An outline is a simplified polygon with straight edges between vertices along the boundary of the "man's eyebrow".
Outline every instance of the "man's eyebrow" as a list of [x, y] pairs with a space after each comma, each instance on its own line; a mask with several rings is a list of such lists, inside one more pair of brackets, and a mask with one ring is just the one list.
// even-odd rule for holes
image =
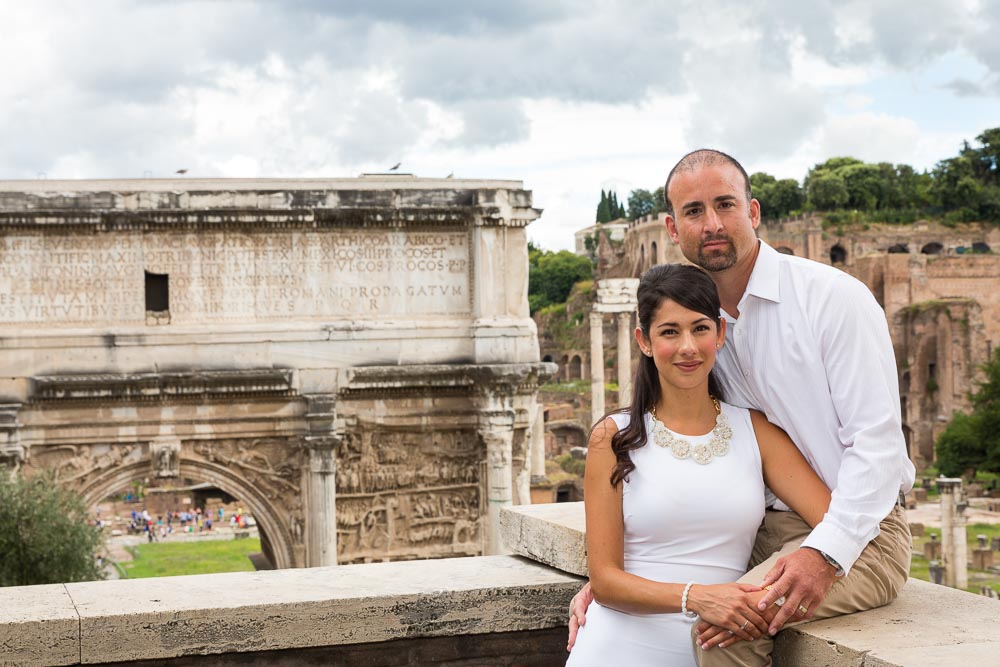
[[[738, 198], [732, 194], [717, 195], [713, 200], [714, 203], [718, 203], [726, 201], [734, 201]], [[694, 207], [704, 206], [703, 202], [697, 199], [696, 201], [688, 202], [681, 206], [681, 210], [684, 211]]]

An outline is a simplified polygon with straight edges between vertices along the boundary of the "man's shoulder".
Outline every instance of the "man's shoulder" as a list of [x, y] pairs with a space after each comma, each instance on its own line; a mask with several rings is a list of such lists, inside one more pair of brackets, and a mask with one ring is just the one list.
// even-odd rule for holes
[[870, 295], [870, 290], [863, 282], [846, 272], [836, 267], [806, 258], [781, 254], [779, 261], [781, 279], [807, 285], [810, 290], [826, 291], [862, 289]]

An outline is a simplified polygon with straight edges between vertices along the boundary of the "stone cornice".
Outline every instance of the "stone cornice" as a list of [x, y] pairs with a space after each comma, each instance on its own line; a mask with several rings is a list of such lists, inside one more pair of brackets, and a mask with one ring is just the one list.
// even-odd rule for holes
[[545, 362], [529, 363], [478, 365], [430, 365], [361, 367], [350, 369], [348, 383], [338, 392], [342, 399], [361, 399], [435, 395], [436, 396], [455, 395], [469, 396], [495, 392], [511, 395], [533, 393], [540, 384], [558, 369], [555, 364]]
[[292, 382], [292, 371], [273, 369], [252, 369], [248, 370], [230, 370], [121, 374], [95, 374], [34, 376], [31, 380], [31, 402], [35, 404], [98, 401], [147, 402], [208, 399], [238, 396], [243, 400], [250, 398], [270, 398], [296, 395]]
[[0, 182], [0, 229], [91, 229], [95, 231], [229, 228], [272, 230], [284, 228], [398, 228], [412, 226], [523, 226], [540, 216], [541, 211], [532, 207], [531, 193], [515, 181], [465, 181], [400, 178], [378, 179], [361, 178], [329, 180], [170, 181], [171, 189], [162, 182], [120, 181]]

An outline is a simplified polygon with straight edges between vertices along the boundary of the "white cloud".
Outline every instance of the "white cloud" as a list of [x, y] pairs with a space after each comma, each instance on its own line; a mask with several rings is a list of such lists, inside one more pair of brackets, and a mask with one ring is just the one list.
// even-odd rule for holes
[[615, 187], [624, 197], [632, 187], [656, 188], [678, 156], [700, 145], [713, 145], [731, 152], [754, 169], [800, 180], [808, 167], [835, 154], [927, 166], [954, 154], [963, 138], [971, 140], [992, 120], [1000, 87], [1000, 3], [969, 1], [766, 0], [748, 5], [734, 0], [679, 0], [666, 8], [658, 1], [516, 0], [503, 4], [454, 0], [354, 2], [348, 0], [212, 1], [41, 0], [6, 4], [0, 31], [0, 58], [10, 64], [0, 82], [0, 177], [47, 177], [164, 176], [183, 166], [193, 175], [272, 176], [349, 175], [384, 169], [398, 161], [417, 175], [521, 178], [547, 212], [529, 231], [546, 246], [569, 247], [574, 230], [591, 222], [601, 188]]

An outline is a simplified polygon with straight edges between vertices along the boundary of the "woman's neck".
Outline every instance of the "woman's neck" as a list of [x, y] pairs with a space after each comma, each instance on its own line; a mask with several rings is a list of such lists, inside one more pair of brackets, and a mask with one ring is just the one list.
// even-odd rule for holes
[[661, 386], [661, 398], [655, 406], [655, 416], [669, 428], [679, 433], [695, 435], [707, 432], [715, 422], [717, 411], [715, 403], [709, 394], [707, 383], [694, 389], [682, 389]]

